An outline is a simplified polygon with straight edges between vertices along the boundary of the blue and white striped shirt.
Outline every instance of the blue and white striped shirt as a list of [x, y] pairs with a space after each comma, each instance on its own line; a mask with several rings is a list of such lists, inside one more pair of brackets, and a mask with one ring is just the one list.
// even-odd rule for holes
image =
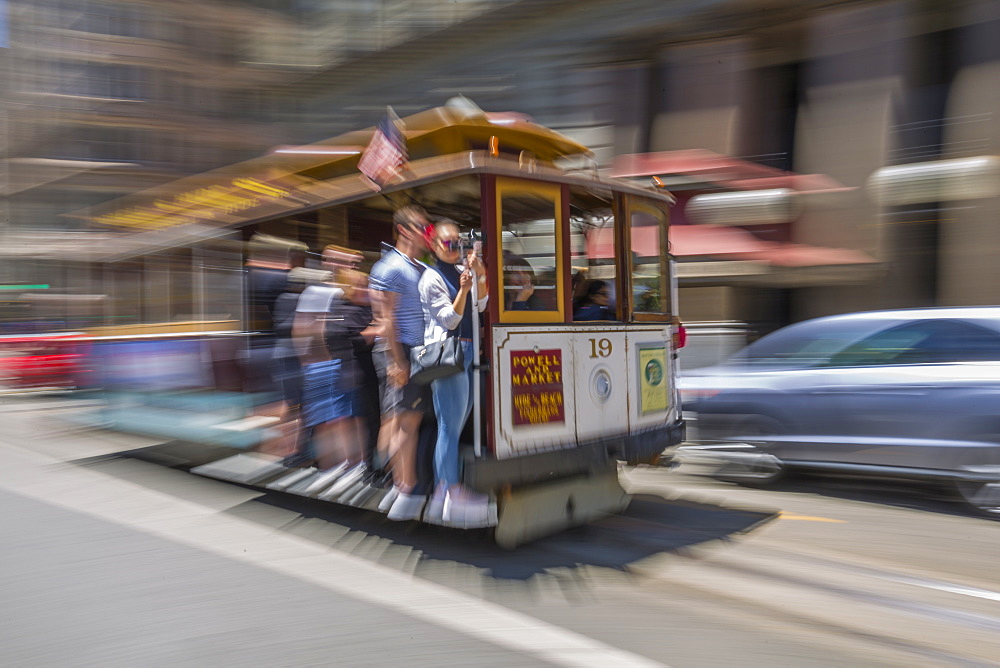
[[423, 314], [418, 286], [421, 276], [428, 267], [424, 263], [409, 259], [392, 246], [372, 268], [369, 278], [370, 289], [397, 293], [397, 298], [393, 316], [397, 339], [402, 343], [412, 346], [422, 345], [424, 341], [424, 327]]

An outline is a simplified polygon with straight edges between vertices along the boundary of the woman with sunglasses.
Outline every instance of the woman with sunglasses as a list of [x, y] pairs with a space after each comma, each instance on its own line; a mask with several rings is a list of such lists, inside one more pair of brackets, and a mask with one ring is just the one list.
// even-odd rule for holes
[[438, 428], [434, 459], [435, 476], [437, 485], [424, 516], [425, 521], [463, 528], [483, 527], [489, 524], [489, 500], [487, 496], [476, 493], [462, 485], [459, 461], [459, 439], [472, 408], [473, 338], [472, 308], [467, 304], [474, 281], [479, 281], [477, 294], [482, 296], [476, 305], [480, 312], [486, 309], [486, 274], [482, 262], [473, 252], [469, 252], [463, 267], [459, 229], [453, 221], [445, 219], [437, 222], [431, 246], [437, 261], [422, 275], [419, 286], [425, 326], [424, 344], [442, 341], [456, 330], [462, 345], [465, 364], [465, 372], [432, 381], [431, 385]]
[[611, 306], [611, 289], [607, 282], [599, 280], [591, 280], [587, 286], [585, 295], [574, 312], [574, 321], [584, 321], [615, 320], [615, 314]]

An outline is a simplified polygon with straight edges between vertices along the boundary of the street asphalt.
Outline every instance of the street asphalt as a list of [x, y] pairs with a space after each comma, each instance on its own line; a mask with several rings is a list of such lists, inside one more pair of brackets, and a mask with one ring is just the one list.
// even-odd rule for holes
[[626, 514], [504, 553], [482, 534], [390, 522], [378, 515], [271, 492], [266, 493], [189, 474], [159, 441], [88, 429], [67, 418], [87, 408], [83, 401], [7, 397], [0, 400], [0, 573], [0, 662], [4, 665], [454, 665], [669, 665], [673, 666], [1000, 665], [1000, 596], [995, 564], [1000, 552], [1000, 523], [969, 516], [955, 503], [915, 489], [805, 480], [771, 491], [743, 489], [660, 468], [624, 470], [623, 479], [636, 495]]

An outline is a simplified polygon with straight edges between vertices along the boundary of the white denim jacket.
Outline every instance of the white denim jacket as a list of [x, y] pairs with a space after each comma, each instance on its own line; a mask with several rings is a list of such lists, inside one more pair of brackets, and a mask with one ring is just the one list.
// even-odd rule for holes
[[[459, 326], [462, 316], [453, 309], [453, 299], [443, 278], [440, 273], [432, 268], [423, 272], [418, 286], [424, 318], [424, 344], [442, 341], [448, 336], [449, 332]], [[487, 295], [483, 294], [477, 302], [479, 312], [485, 311], [488, 299]], [[455, 265], [460, 273], [465, 270], [463, 265]], [[478, 288], [484, 292], [484, 285], [480, 283]], [[469, 299], [471, 302], [471, 290]]]

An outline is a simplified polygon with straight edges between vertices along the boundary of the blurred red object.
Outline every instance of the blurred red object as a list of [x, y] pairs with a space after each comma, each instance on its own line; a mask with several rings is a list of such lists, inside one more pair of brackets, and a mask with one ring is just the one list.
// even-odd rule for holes
[[674, 350], [677, 350], [685, 347], [687, 342], [687, 334], [686, 329], [681, 323], [675, 323], [675, 330], [673, 334], [672, 339]]
[[48, 387], [67, 389], [89, 386], [90, 369], [87, 363], [89, 342], [80, 335], [40, 335], [20, 337], [0, 337], [0, 381], [13, 389], [26, 389]]

